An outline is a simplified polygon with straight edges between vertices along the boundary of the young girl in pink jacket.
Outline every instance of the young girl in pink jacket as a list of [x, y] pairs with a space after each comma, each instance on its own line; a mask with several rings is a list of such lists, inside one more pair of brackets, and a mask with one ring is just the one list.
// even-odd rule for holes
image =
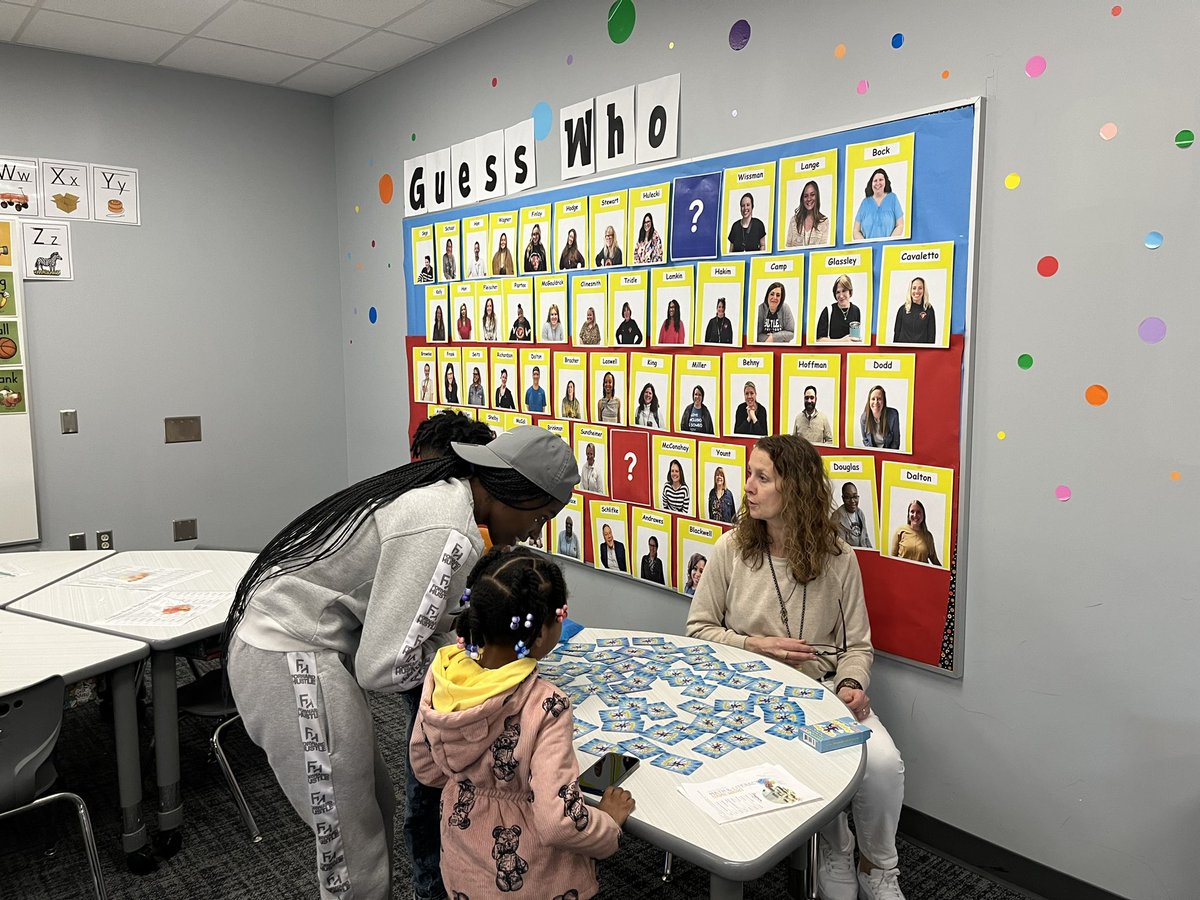
[[451, 897], [486, 898], [519, 891], [528, 898], [593, 897], [598, 893], [595, 860], [616, 853], [622, 825], [634, 807], [633, 797], [619, 787], [608, 788], [597, 807], [588, 807], [581, 798], [573, 740], [573, 717], [569, 699], [538, 675], [536, 661], [556, 647], [567, 612], [567, 591], [560, 568], [529, 549], [492, 549], [475, 565], [462, 601], [467, 608], [456, 621], [460, 644], [439, 649], [427, 676], [410, 745], [410, 763], [419, 781], [442, 789], [441, 866], [443, 881]]

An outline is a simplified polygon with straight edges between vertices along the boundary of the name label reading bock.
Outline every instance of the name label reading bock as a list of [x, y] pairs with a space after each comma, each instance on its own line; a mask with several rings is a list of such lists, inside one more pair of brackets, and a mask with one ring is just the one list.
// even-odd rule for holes
[[831, 472], [838, 473], [857, 474], [863, 471], [862, 463], [856, 462], [843, 462], [835, 461], [831, 463]]
[[870, 148], [870, 158], [875, 159], [899, 155], [901, 147], [899, 143], [891, 143], [887, 144], [874, 146]]
[[938, 485], [938, 476], [934, 473], [916, 470], [906, 469], [901, 469], [902, 480], [906, 483], [918, 483], [932, 485]]

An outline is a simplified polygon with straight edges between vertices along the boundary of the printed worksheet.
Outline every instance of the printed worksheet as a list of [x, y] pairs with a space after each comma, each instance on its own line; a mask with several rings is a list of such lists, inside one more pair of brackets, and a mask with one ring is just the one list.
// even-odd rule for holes
[[680, 783], [679, 790], [718, 823], [724, 823], [821, 799], [819, 794], [797, 780], [785, 770], [776, 765], [761, 765], [737, 771], [709, 781], [692, 783]]
[[104, 620], [105, 624], [124, 626], [178, 626], [223, 605], [227, 607], [232, 601], [233, 593], [218, 591], [159, 591], [133, 605], [121, 610]]
[[116, 587], [149, 591], [157, 591], [207, 574], [208, 570], [122, 566], [91, 573], [85, 572], [69, 583], [75, 586], [115, 588]]

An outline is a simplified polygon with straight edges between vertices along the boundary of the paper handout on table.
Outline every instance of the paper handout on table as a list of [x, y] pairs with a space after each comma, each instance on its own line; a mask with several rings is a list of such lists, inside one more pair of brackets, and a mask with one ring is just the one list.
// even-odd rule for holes
[[174, 626], [185, 623], [218, 607], [227, 607], [232, 601], [233, 593], [218, 591], [172, 591], [157, 592], [115, 613], [104, 620], [104, 624], [126, 626]]
[[140, 590], [155, 591], [196, 578], [207, 573], [208, 570], [122, 566], [95, 572], [86, 572], [69, 583], [74, 586], [97, 587], [116, 587]]
[[724, 823], [817, 800], [821, 796], [777, 765], [766, 764], [744, 769], [705, 782], [684, 782], [679, 785], [679, 790], [718, 823]]

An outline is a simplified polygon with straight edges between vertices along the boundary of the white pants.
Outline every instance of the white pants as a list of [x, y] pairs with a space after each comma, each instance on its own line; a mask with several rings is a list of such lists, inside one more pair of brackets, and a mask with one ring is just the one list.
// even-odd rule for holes
[[[904, 793], [904, 763], [889, 733], [873, 710], [863, 723], [873, 731], [866, 744], [866, 762], [864, 778], [850, 805], [853, 811], [859, 851], [876, 867], [884, 869], [896, 868], [898, 864], [896, 836]], [[854, 849], [854, 837], [848, 826], [847, 816], [844, 811], [820, 832], [834, 849], [845, 851]]]

